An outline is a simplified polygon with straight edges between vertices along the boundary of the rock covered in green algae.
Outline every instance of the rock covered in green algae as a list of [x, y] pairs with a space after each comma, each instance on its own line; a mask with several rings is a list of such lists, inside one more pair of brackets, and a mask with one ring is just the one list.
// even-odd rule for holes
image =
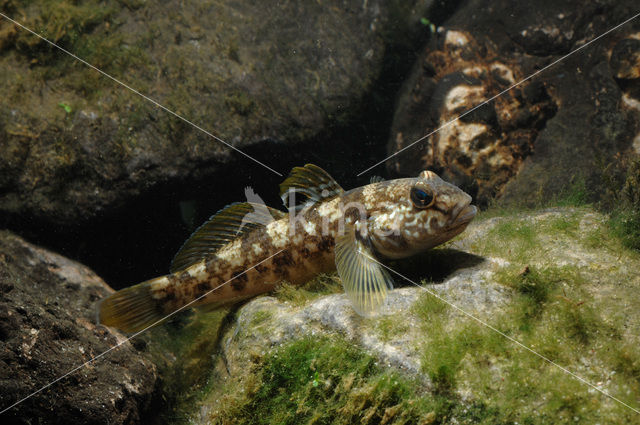
[[[102, 326], [95, 326], [95, 303], [112, 291], [99, 277], [86, 267], [44, 249], [37, 247], [6, 231], [0, 231], [0, 409], [6, 408], [120, 342], [125, 337]], [[17, 405], [2, 415], [2, 422], [6, 424], [51, 423], [70, 424], [121, 423], [143, 423], [148, 416], [158, 384], [158, 374], [155, 366], [144, 353], [126, 341], [122, 346]]]
[[[389, 302], [378, 318], [357, 317], [341, 293], [304, 299], [291, 297], [291, 291], [256, 299], [240, 309], [221, 340], [220, 348], [223, 353], [206, 386], [181, 413], [196, 423], [475, 423], [479, 422], [558, 423], [607, 423], [634, 420], [636, 413], [606, 397], [424, 291], [411, 285], [391, 291]], [[441, 263], [461, 249], [485, 260], [469, 262], [463, 268], [450, 267], [448, 277], [419, 282], [439, 296], [636, 408], [640, 401], [639, 367], [640, 299], [638, 295], [640, 256], [610, 236], [605, 217], [588, 209], [557, 208], [536, 212], [502, 213], [471, 223], [464, 237], [420, 260], [426, 264], [437, 258]]]
[[[44, 0], [26, 3], [14, 1], [3, 2], [3, 12], [139, 91], [242, 150], [264, 143], [259, 159], [282, 173], [274, 152], [314, 137], [352, 115], [380, 72], [387, 42], [392, 43], [419, 29], [419, 16], [432, 2], [419, 0], [401, 5], [383, 1], [282, 2], [271, 0], [257, 3], [243, 0], [186, 3], [178, 1], [77, 2]], [[150, 188], [163, 183], [208, 176], [238, 156], [228, 148], [2, 18], [0, 22], [0, 90], [5, 94], [0, 101], [0, 213], [24, 214], [50, 222], [74, 225], [117, 207]], [[259, 166], [249, 161], [247, 168]]]
[[[421, 331], [416, 318], [408, 313], [424, 290], [416, 287], [404, 287], [394, 291], [389, 295], [387, 303], [380, 311], [380, 317], [364, 318], [355, 312], [344, 294], [329, 295], [312, 301], [302, 307], [273, 297], [262, 297], [250, 303], [239, 311], [232, 333], [224, 342], [227, 364], [231, 369], [240, 368], [254, 354], [267, 347], [279, 346], [293, 339], [298, 339], [305, 335], [339, 334], [377, 357], [382, 363], [414, 374], [420, 371], [420, 351], [412, 344], [419, 339]], [[490, 309], [505, 302], [506, 289], [493, 283], [489, 279], [502, 260], [490, 259], [485, 263], [453, 273], [448, 279], [430, 289], [438, 294], [446, 292], [451, 300], [466, 309]], [[402, 333], [393, 332], [394, 318], [404, 317], [401, 325], [406, 328]], [[371, 329], [380, 330], [372, 333]]]

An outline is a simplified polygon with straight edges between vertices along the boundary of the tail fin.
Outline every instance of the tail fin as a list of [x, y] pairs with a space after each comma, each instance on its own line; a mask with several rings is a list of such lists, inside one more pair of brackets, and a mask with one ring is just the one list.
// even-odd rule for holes
[[132, 333], [140, 330], [163, 318], [165, 314], [160, 301], [152, 297], [152, 287], [156, 279], [153, 279], [148, 281], [120, 290], [101, 301], [98, 307], [98, 323], [117, 328], [127, 333]]

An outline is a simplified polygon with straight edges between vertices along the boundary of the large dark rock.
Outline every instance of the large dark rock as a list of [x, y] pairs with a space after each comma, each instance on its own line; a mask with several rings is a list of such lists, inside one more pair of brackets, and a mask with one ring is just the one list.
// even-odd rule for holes
[[[124, 340], [124, 336], [95, 325], [95, 303], [112, 291], [99, 277], [86, 267], [46, 250], [39, 248], [8, 232], [0, 231], [0, 410], [6, 408]], [[155, 365], [129, 341], [13, 407], [2, 415], [2, 423], [58, 423], [62, 424], [139, 423], [148, 417], [153, 397], [158, 387], [158, 377]]]
[[[289, 171], [280, 167], [281, 153], [352, 116], [381, 71], [387, 47], [421, 27], [419, 19], [433, 1], [395, 2], [376, 1], [282, 2], [271, 0], [257, 3], [239, 0], [212, 3], [169, 1], [131, 1], [112, 3], [93, 0], [85, 2], [3, 2], [3, 12], [17, 20], [231, 144], [250, 153], [283, 175]], [[2, 18], [0, 22], [0, 153], [0, 213], [32, 217], [44, 221], [74, 226], [121, 205], [158, 184], [208, 176], [221, 169], [221, 164], [242, 159], [245, 172], [259, 166], [203, 133]]]
[[492, 197], [518, 170], [523, 161], [531, 152], [539, 130], [555, 112], [556, 107], [541, 84], [530, 84], [518, 89], [505, 92], [494, 101], [476, 109], [456, 121], [457, 117], [515, 84], [523, 75], [522, 65], [517, 61], [506, 58], [496, 51], [497, 47], [487, 39], [476, 40], [469, 32], [442, 29], [421, 58], [416, 71], [401, 94], [392, 129], [393, 140], [389, 144], [390, 153], [400, 150], [436, 129], [441, 129], [393, 159], [390, 166], [396, 174], [416, 175], [426, 167], [437, 170], [444, 178], [464, 187], [483, 203]]
[[[386, 166], [397, 174], [411, 174], [422, 168], [437, 169], [449, 179], [475, 193], [479, 204], [485, 204], [497, 196], [507, 203], [534, 204], [565, 195], [579, 185], [594, 189], [607, 165], [630, 152], [639, 127], [640, 116], [637, 97], [637, 41], [640, 24], [636, 19], [612, 33], [451, 124], [390, 160]], [[435, 39], [428, 44], [399, 98], [388, 148], [389, 154], [396, 152], [537, 71], [637, 13], [635, 2], [588, 2], [576, 8], [574, 2], [560, 1], [517, 2], [476, 0], [464, 4], [438, 29]]]

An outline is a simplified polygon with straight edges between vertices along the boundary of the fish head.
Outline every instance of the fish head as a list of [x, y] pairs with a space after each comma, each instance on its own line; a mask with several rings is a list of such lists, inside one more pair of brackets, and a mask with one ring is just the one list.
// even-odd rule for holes
[[446, 242], [463, 231], [476, 214], [477, 210], [471, 203], [472, 197], [456, 186], [445, 181], [431, 171], [423, 171], [417, 178], [407, 179], [400, 179], [379, 183], [378, 192], [381, 200], [370, 214], [367, 226], [371, 242], [378, 253], [388, 258], [402, 258], [410, 256]]

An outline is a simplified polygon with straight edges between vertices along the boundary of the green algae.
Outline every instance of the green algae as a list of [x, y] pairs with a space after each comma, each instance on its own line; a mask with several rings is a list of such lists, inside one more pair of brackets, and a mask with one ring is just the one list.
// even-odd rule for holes
[[[106, 22], [115, 14], [116, 8], [103, 1], [90, 0], [82, 2], [49, 0], [33, 0], [25, 2], [7, 1], [3, 6], [9, 11], [26, 17], [23, 23], [27, 28], [32, 28], [43, 37], [55, 43], [67, 48], [71, 46], [88, 32], [97, 26]], [[33, 54], [40, 52], [53, 52], [54, 48], [42, 39], [26, 31], [20, 31], [15, 34], [15, 45], [18, 50], [29, 52]], [[54, 51], [55, 55], [48, 56], [46, 60], [55, 60], [59, 55]], [[35, 10], [46, 10], [46, 14], [31, 13]]]
[[[422, 374], [411, 375], [381, 366], [375, 357], [338, 335], [311, 335], [250, 355], [250, 366], [226, 372], [219, 357], [214, 371], [203, 366], [199, 371], [200, 386], [177, 404], [170, 421], [177, 423], [193, 421], [227, 424], [324, 423], [521, 423], [532, 424], [559, 423], [605, 423], [634, 421], [635, 413], [559, 369], [552, 361], [635, 407], [640, 399], [640, 350], [629, 334], [627, 313], [616, 313], [618, 300], [605, 299], [597, 292], [612, 285], [627, 272], [611, 264], [574, 264], [563, 261], [556, 248], [596, 252], [605, 263], [610, 256], [633, 265], [640, 257], [609, 232], [606, 217], [595, 215], [589, 207], [550, 210], [534, 214], [514, 211], [489, 218], [481, 214], [477, 221], [491, 223], [484, 237], [472, 244], [474, 254], [497, 257], [509, 261], [495, 270], [491, 280], [508, 290], [510, 300], [499, 308], [475, 314], [494, 330], [463, 315], [429, 293], [422, 294], [407, 314], [421, 328], [421, 338], [417, 342], [421, 355]], [[281, 302], [302, 306], [322, 295], [341, 291], [336, 274], [321, 275], [301, 288], [284, 284], [274, 295]], [[364, 332], [374, 332], [384, 343], [403, 334], [411, 326], [405, 317], [387, 316], [363, 320]], [[267, 333], [273, 316], [262, 310], [250, 317], [249, 325]], [[625, 299], [628, 311], [640, 311], [637, 297]], [[622, 294], [633, 294], [634, 287], [615, 287]], [[508, 339], [515, 339], [547, 359], [542, 358]], [[187, 357], [202, 351], [201, 347], [183, 352]], [[445, 250], [430, 260], [435, 261], [453, 250]], [[237, 338], [252, 338], [250, 333], [241, 332]], [[421, 281], [422, 285], [438, 285], [432, 281]]]
[[188, 414], [194, 401], [210, 391], [210, 377], [219, 349], [218, 345], [229, 314], [228, 308], [210, 312], [197, 311], [190, 314], [182, 314], [166, 323], [151, 330], [144, 338], [151, 356], [158, 367], [162, 380], [160, 390], [163, 400], [163, 409], [157, 413], [162, 422], [169, 423], [182, 423], [188, 419]]
[[382, 342], [388, 342], [397, 336], [404, 334], [409, 329], [409, 325], [401, 318], [390, 316], [383, 316], [385, 317], [373, 318], [371, 319], [379, 335]]
[[429, 394], [424, 385], [410, 377], [389, 370], [378, 365], [374, 357], [358, 349], [340, 337], [324, 337], [308, 337], [288, 343], [269, 353], [254, 372], [254, 380], [245, 380], [243, 386], [240, 379], [234, 379], [235, 385], [225, 387], [232, 390], [221, 398], [215, 393], [216, 399], [204, 398], [202, 404], [216, 406], [207, 420], [214, 424], [348, 424], [354, 423], [371, 424], [429, 424], [438, 422], [438, 418], [444, 418], [454, 407], [438, 397]]
[[640, 251], [640, 211], [629, 209], [627, 210], [619, 211], [613, 214], [610, 223], [612, 234], [618, 237], [626, 247]]
[[[143, 44], [130, 45], [125, 40], [126, 36], [112, 30], [119, 25], [118, 7], [108, 2], [91, 0], [83, 2], [47, 0], [35, 0], [21, 3], [8, 2], [7, 8], [14, 13], [24, 17], [22, 23], [43, 37], [105, 72], [119, 76], [126, 70], [148, 64], [147, 56]], [[58, 80], [59, 88], [68, 88], [89, 102], [101, 96], [100, 87], [113, 84], [99, 73], [79, 63], [76, 59], [62, 53], [49, 43], [27, 31], [21, 30], [8, 35], [13, 41], [5, 46], [13, 46], [17, 52], [28, 57], [35, 77], [43, 81]]]
[[605, 190], [599, 207], [610, 214], [609, 226], [612, 234], [620, 240], [625, 247], [640, 251], [640, 155], [630, 154], [620, 161], [609, 164], [602, 173]]
[[[0, 109], [10, 116], [9, 111], [21, 111], [7, 125], [6, 137], [30, 145], [24, 161], [12, 171], [12, 177], [32, 190], [42, 188], [31, 198], [39, 201], [64, 189], [69, 178], [73, 180], [81, 173], [86, 156], [78, 142], [77, 132], [85, 128], [75, 119], [81, 111], [96, 113], [100, 116], [113, 111], [103, 102], [96, 106], [96, 100], [105, 96], [105, 91], [112, 90], [114, 82], [25, 30], [10, 26], [13, 30], [0, 33], [0, 47], [4, 50], [2, 72], [6, 95], [0, 103]], [[24, 2], [4, 2], [5, 10], [23, 24], [89, 63], [118, 78], [131, 68], [138, 69], [148, 61], [142, 45], [130, 45], [125, 42], [125, 36], [118, 32], [118, 7], [112, 3], [92, 0], [83, 2], [44, 0], [35, 0]], [[125, 150], [120, 148], [120, 140], [109, 142], [117, 159], [122, 158]], [[100, 136], [96, 130], [101, 126], [93, 125], [92, 136]], [[109, 148], [100, 146], [106, 157], [113, 157], [105, 152]], [[54, 93], [43, 97], [43, 91]], [[119, 93], [114, 99], [121, 98]]]
[[[448, 308], [436, 307], [445, 304], [426, 293], [414, 307], [419, 316], [425, 318], [424, 324], [426, 337], [424, 341], [423, 368], [433, 382], [435, 393], [448, 398], [452, 403], [460, 401], [460, 394], [468, 394], [475, 400], [482, 400], [485, 406], [479, 423], [592, 423], [630, 420], [635, 417], [635, 413], [603, 396], [548, 362], [518, 346], [497, 332], [471, 320], [459, 320], [452, 324]], [[612, 382], [607, 389], [633, 406], [638, 398], [637, 368], [640, 350], [622, 341], [620, 329], [607, 323], [591, 304], [588, 293], [580, 289], [581, 281], [568, 269], [532, 269], [524, 274], [513, 274], [510, 279], [503, 276], [516, 290], [516, 295], [508, 307], [497, 317], [490, 318], [487, 322], [496, 329], [591, 382], [598, 383], [606, 372]], [[562, 288], [561, 283], [567, 284], [567, 289]]]
[[[535, 221], [521, 214], [505, 215], [488, 233], [488, 237], [475, 246], [481, 253], [508, 259], [511, 263], [495, 272], [495, 281], [513, 290], [511, 302], [499, 313], [483, 319], [496, 329], [596, 385], [607, 383], [605, 390], [632, 406], [637, 406], [640, 395], [637, 369], [640, 356], [640, 350], [630, 341], [624, 319], [611, 316], [603, 307], [607, 301], [596, 297], [593, 290], [594, 271], [601, 284], [616, 285], [616, 277], [606, 277], [598, 264], [590, 266], [556, 265], [555, 252], [548, 247], [549, 241], [576, 240], [577, 245], [636, 261], [638, 257], [609, 235], [605, 223], [592, 223], [591, 235], [582, 235], [581, 220], [589, 210], [576, 209]], [[470, 320], [452, 322], [450, 310], [428, 293], [415, 304], [416, 315], [424, 320], [425, 332], [423, 367], [434, 383], [436, 392], [455, 398], [462, 394], [470, 394], [474, 400], [483, 400], [490, 414], [481, 419], [480, 423], [596, 423], [634, 420], [636, 413], [604, 396], [560, 369], [490, 329]], [[636, 297], [624, 302], [639, 305]], [[596, 246], [592, 243], [596, 236], [601, 243]]]
[[640, 156], [637, 155], [630, 159], [623, 176], [619, 180], [617, 186], [618, 190], [613, 192], [613, 197], [617, 206], [611, 214], [609, 225], [613, 234], [621, 240], [623, 245], [628, 248], [640, 251]]
[[578, 207], [587, 205], [594, 194], [589, 190], [587, 182], [585, 178], [581, 176], [571, 178], [571, 183], [563, 190], [559, 193], [551, 203], [553, 205], [557, 205], [567, 207]]
[[266, 324], [273, 316], [271, 312], [265, 311], [258, 311], [253, 316], [251, 321], [249, 325], [251, 327], [257, 327]]
[[506, 251], [509, 257], [521, 261], [525, 259], [537, 244], [537, 228], [532, 224], [525, 220], [517, 220], [516, 218], [501, 221], [489, 231], [487, 236], [479, 245], [479, 249], [486, 255], [491, 255], [498, 256]]
[[290, 302], [295, 305], [301, 306], [313, 299], [326, 295], [334, 293], [340, 293], [343, 291], [341, 282], [335, 273], [333, 274], [321, 274], [302, 285], [294, 285], [284, 282], [278, 287], [274, 294], [278, 300]]

